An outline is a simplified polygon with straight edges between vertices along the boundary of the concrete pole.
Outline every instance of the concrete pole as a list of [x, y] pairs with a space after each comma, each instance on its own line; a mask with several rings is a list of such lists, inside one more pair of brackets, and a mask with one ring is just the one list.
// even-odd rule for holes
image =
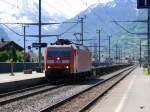
[[100, 35], [101, 31], [102, 30], [98, 30], [99, 43], [99, 62], [101, 62], [101, 33]]
[[116, 43], [116, 65], [117, 63], [118, 58], [117, 60], [118, 57], [118, 45]]
[[111, 57], [111, 52], [110, 49], [111, 51], [110, 46], [110, 40], [111, 36], [109, 36], [109, 61]]
[[83, 46], [84, 42], [83, 40], [84, 36], [84, 23], [83, 25], [84, 18], [81, 18], [81, 22], [80, 20], [81, 24], [81, 43]]
[[25, 65], [26, 57], [26, 26], [25, 25], [23, 26], [24, 32], [24, 71], [26, 68], [26, 63]]
[[142, 49], [141, 40], [140, 41], [140, 58], [139, 63], [140, 61], [140, 66], [141, 68], [142, 60], [141, 53]]
[[[39, 0], [39, 43], [41, 43], [41, 0]], [[39, 67], [41, 67], [41, 56], [42, 58], [41, 53], [41, 47], [39, 47]]]
[[148, 26], [147, 24], [148, 28], [148, 33], [147, 37], [148, 47], [148, 73], [150, 73], [150, 9], [148, 9]]

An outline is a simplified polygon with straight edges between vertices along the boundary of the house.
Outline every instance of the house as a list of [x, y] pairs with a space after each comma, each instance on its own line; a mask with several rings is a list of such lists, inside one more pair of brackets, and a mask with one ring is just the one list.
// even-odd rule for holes
[[17, 62], [21, 62], [23, 59], [22, 51], [24, 50], [22, 47], [13, 41], [4, 41], [4, 39], [1, 39], [0, 44], [0, 62], [10, 62], [13, 58], [13, 61]]
[[10, 50], [12, 46], [14, 47], [16, 51], [21, 51], [25, 49], [23, 48], [19, 45], [13, 41], [4, 41], [4, 39], [1, 39], [0, 44], [0, 52], [5, 51], [6, 51]]

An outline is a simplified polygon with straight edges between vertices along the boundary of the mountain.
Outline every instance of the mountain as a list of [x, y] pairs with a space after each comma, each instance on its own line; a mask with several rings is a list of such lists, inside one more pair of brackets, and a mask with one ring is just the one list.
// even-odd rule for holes
[[[89, 31], [92, 35], [96, 35], [94, 34], [98, 28], [102, 28], [105, 33], [111, 34], [117, 32], [120, 28], [117, 26], [112, 22], [114, 19], [117, 20], [136, 20], [138, 15], [138, 10], [137, 12], [135, 2], [133, 2], [130, 0], [115, 0], [115, 1], [107, 3], [108, 4], [95, 4], [91, 6], [86, 10], [82, 12], [75, 17], [68, 21], [73, 21], [78, 20], [78, 17], [82, 17], [86, 16], [85, 20], [84, 29], [85, 31]], [[64, 24], [59, 27], [58, 32], [62, 32], [70, 26], [72, 25], [64, 25]], [[79, 26], [71, 31], [77, 30], [75, 31], [80, 31], [80, 25], [78, 25]], [[87, 36], [92, 36], [88, 34]]]
[[[55, 11], [51, 11], [47, 10], [45, 5], [42, 9], [42, 21], [47, 22], [52, 22], [65, 21], [67, 22], [60, 25], [55, 25], [45, 26], [44, 25], [42, 30], [43, 34], [62, 34], [60, 38], [66, 38], [73, 39], [80, 38], [80, 34], [75, 37], [74, 33], [80, 33], [81, 27], [82, 26], [78, 23], [75, 28], [74, 26], [75, 24], [67, 23], [69, 22], [73, 22], [77, 21], [79, 17], [84, 17], [84, 38], [87, 39], [96, 39], [93, 41], [86, 41], [85, 44], [90, 44], [97, 43], [98, 38], [96, 32], [97, 29], [102, 28], [101, 36], [102, 40], [102, 46], [107, 46], [108, 42], [104, 39], [108, 39], [108, 35], [112, 35], [111, 42], [111, 47], [113, 48], [116, 43], [127, 48], [134, 47], [138, 49], [138, 44], [137, 46], [138, 41], [131, 38], [137, 38], [137, 35], [133, 35], [127, 32], [117, 24], [115, 24], [114, 20], [124, 21], [133, 20], [145, 20], [146, 18], [146, 11], [142, 10], [137, 10], [136, 1], [137, 0], [115, 0], [104, 4], [100, 3], [101, 4], [95, 4], [91, 6], [86, 10], [80, 13], [74, 17], [68, 20], [67, 18], [54, 10]], [[1, 13], [0, 12], [0, 16], [3, 16], [4, 18], [0, 20], [1, 22], [7, 20], [11, 21], [11, 20], [19, 22], [38, 22], [38, 1], [36, 0], [19, 0], [21, 5], [17, 8], [10, 8], [10, 10], [7, 10]], [[120, 24], [124, 27], [131, 32], [146, 32], [146, 25], [142, 23], [118, 23]], [[9, 34], [8, 37], [12, 40], [14, 40], [22, 44], [23, 42], [22, 38], [18, 36], [3, 26], [0, 26]], [[38, 34], [38, 28], [35, 26], [29, 27], [27, 27], [27, 34]], [[11, 24], [9, 27], [22, 34], [23, 32], [22, 26], [15, 25], [11, 26]], [[47, 42], [50, 43], [50, 42], [55, 40], [57, 38], [50, 37], [42, 39], [43, 42]], [[28, 37], [27, 42], [28, 45], [38, 40], [38, 39], [29, 38]]]
[[[142, 9], [141, 11], [137, 10], [136, 1], [137, 0], [114, 0], [114, 1], [104, 4], [95, 4], [91, 6], [86, 10], [82, 12], [75, 17], [67, 21], [73, 21], [78, 20], [78, 17], [86, 17], [84, 21], [85, 21], [84, 26], [84, 30], [85, 32], [84, 37], [85, 39], [88, 38], [96, 39], [97, 40], [93, 43], [97, 43], [98, 38], [96, 32], [96, 31], [98, 28], [102, 28], [101, 38], [103, 39], [107, 39], [108, 37], [108, 35], [112, 35], [111, 42], [111, 46], [114, 47], [114, 46], [117, 42], [120, 46], [129, 47], [133, 47], [138, 48], [137, 42], [139, 42], [135, 39], [135, 40], [131, 38], [138, 38], [137, 37], [137, 35], [133, 35], [128, 33], [120, 27], [122, 26], [124, 27], [131, 32], [146, 32], [146, 24], [140, 23], [118, 23], [121, 25], [116, 24], [112, 21], [124, 21], [137, 20], [141, 19], [146, 20], [146, 10], [145, 13]], [[57, 31], [58, 32], [63, 32], [73, 24], [71, 24], [63, 25], [65, 24], [61, 25]], [[68, 32], [80, 32], [80, 27], [81, 25], [80, 24]], [[63, 38], [76, 38], [73, 34], [67, 33], [66, 34], [61, 37]], [[108, 42], [106, 41], [101, 43], [103, 44], [102, 46], [107, 44]], [[84, 42], [87, 44], [92, 43], [92, 41], [88, 42]], [[129, 46], [126, 45], [128, 44]]]
[[[0, 18], [1, 16], [0, 22], [19, 22], [17, 23], [24, 22], [38, 22], [38, 1], [36, 0], [19, 0], [18, 3], [15, 3], [17, 1], [14, 1], [14, 5], [15, 4], [20, 4], [17, 6], [13, 6], [15, 5], [9, 6], [12, 4], [8, 4], [7, 9], [0, 12]], [[59, 12], [55, 11], [52, 12], [47, 9], [43, 6], [42, 9], [42, 21], [47, 22], [53, 22], [64, 21], [66, 20], [65, 16], [60, 14]], [[21, 46], [23, 42], [21, 37], [15, 34], [14, 32], [2, 25], [1, 24], [0, 28], [5, 30], [7, 32], [9, 39], [18, 42]], [[23, 29], [22, 25], [6, 25], [10, 28], [16, 32], [20, 34], [23, 34]], [[27, 26], [26, 34], [38, 34], [38, 30], [37, 26]], [[52, 26], [48, 25], [50, 26], [43, 26], [43, 33], [49, 33], [54, 31], [57, 27], [56, 26]], [[32, 40], [34, 41], [38, 39], [29, 38], [31, 39], [26, 39], [28, 40]], [[47, 7], [49, 7], [48, 5]]]

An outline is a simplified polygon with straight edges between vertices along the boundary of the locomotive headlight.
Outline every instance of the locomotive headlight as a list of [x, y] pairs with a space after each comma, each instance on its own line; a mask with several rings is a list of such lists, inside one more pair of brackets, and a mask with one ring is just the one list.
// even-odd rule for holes
[[66, 66], [66, 69], [69, 69], [69, 66]]
[[60, 60], [60, 57], [57, 57], [57, 60]]

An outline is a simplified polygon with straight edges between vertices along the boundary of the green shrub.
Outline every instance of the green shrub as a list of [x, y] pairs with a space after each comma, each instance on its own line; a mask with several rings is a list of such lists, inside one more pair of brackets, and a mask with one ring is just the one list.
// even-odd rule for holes
[[[6, 51], [2, 51], [1, 53], [0, 51], [0, 62], [11, 62], [11, 59], [12, 57], [10, 53]], [[21, 51], [17, 51], [15, 55], [14, 53], [14, 57], [13, 57], [15, 62], [23, 62], [24, 55], [23, 54]]]
[[18, 51], [17, 50], [16, 56], [17, 54], [17, 61], [19, 62], [23, 62], [23, 60], [24, 56], [22, 52]]
[[145, 64], [144, 63], [143, 68], [148, 68], [148, 66], [149, 65]]
[[5, 61], [9, 60], [9, 58], [10, 58], [8, 53], [5, 51], [1, 52], [0, 53], [0, 62], [7, 62]]

